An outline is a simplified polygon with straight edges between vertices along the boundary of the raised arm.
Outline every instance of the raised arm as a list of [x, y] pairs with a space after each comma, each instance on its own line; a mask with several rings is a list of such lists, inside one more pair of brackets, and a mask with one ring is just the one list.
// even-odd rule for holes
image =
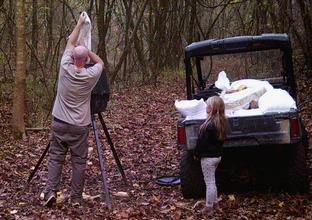
[[77, 24], [70, 35], [70, 36], [67, 43], [66, 48], [67, 49], [73, 49], [76, 45], [78, 38], [80, 30], [86, 18], [86, 17], [85, 13], [81, 13], [78, 21]]
[[103, 69], [105, 68], [104, 65], [104, 63], [100, 57], [93, 52], [89, 50], [89, 51], [88, 55], [91, 60], [94, 64], [98, 64], [98, 63], [102, 65]]

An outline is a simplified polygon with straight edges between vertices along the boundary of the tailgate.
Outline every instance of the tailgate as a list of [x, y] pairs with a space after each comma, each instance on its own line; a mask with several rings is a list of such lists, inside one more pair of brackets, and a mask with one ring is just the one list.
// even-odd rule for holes
[[[290, 137], [290, 118], [298, 118], [298, 113], [294, 111], [291, 112], [274, 114], [270, 114], [255, 116], [242, 117], [238, 117], [228, 118], [228, 123], [227, 138], [224, 144], [224, 147], [233, 147], [256, 146], [272, 144], [288, 144], [296, 140]], [[183, 122], [185, 127], [185, 144], [187, 149], [190, 150], [195, 148], [198, 134], [199, 127], [205, 121], [201, 120], [192, 120]]]
[[230, 118], [228, 120], [228, 126], [227, 139], [224, 144], [225, 147], [253, 146], [269, 144], [286, 144], [290, 143], [290, 127], [289, 114], [285, 115], [266, 115], [250, 117]]

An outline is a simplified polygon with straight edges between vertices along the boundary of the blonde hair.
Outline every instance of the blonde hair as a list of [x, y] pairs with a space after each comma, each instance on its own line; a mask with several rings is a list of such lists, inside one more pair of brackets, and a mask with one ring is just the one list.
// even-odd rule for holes
[[208, 98], [206, 102], [207, 106], [207, 110], [208, 116], [205, 122], [200, 126], [200, 131], [199, 129], [200, 134], [206, 130], [208, 125], [208, 124], [212, 123], [216, 128], [218, 137], [220, 140], [224, 140], [226, 136], [226, 125], [225, 110], [225, 106], [223, 100], [218, 96], [213, 96], [209, 98]]

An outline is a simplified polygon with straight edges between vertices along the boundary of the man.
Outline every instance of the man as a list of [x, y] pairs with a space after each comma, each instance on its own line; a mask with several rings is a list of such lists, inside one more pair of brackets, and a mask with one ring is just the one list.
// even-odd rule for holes
[[[82, 200], [82, 195], [84, 184], [84, 176], [88, 151], [88, 141], [89, 125], [91, 122], [91, 113], [90, 106], [91, 92], [100, 76], [104, 66], [103, 61], [94, 53], [90, 51], [84, 46], [76, 46], [77, 41], [80, 30], [86, 18], [85, 13], [81, 13], [77, 24], [70, 36], [65, 49], [61, 62], [59, 73], [57, 93], [52, 113], [54, 117], [51, 128], [52, 130], [49, 153], [48, 174], [48, 179], [46, 187], [43, 192], [44, 198], [44, 206], [50, 206], [56, 202], [56, 194], [62, 171], [62, 167], [65, 161], [66, 154], [69, 148], [71, 155], [72, 173], [70, 199], [72, 204], [81, 204]], [[84, 68], [88, 57], [95, 65], [89, 68]]]

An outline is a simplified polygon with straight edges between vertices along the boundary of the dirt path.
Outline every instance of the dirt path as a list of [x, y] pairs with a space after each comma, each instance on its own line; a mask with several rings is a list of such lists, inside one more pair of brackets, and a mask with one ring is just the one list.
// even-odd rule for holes
[[[55, 207], [50, 209], [42, 207], [39, 198], [40, 192], [44, 186], [47, 174], [46, 160], [30, 185], [25, 185], [30, 170], [36, 163], [47, 143], [49, 132], [29, 133], [27, 140], [17, 142], [11, 138], [9, 133], [1, 127], [2, 137], [0, 157], [0, 218], [9, 219], [130, 219], [203, 219], [208, 217], [200, 215], [198, 211], [203, 205], [204, 200], [187, 200], [182, 197], [179, 186], [169, 187], [162, 187], [154, 183], [155, 178], [164, 175], [179, 175], [179, 152], [176, 147], [176, 129], [175, 125], [178, 115], [174, 108], [174, 99], [184, 99], [184, 80], [177, 78], [167, 82], [163, 82], [158, 87], [146, 86], [112, 94], [108, 109], [104, 114], [112, 138], [130, 184], [126, 186], [123, 182], [102, 131], [101, 132], [101, 140], [105, 150], [105, 161], [113, 205], [113, 210], [108, 210], [103, 199], [99, 198], [102, 192], [102, 185], [96, 153], [94, 137], [91, 131], [89, 141], [90, 149], [85, 188], [86, 207], [82, 209], [71, 208], [66, 201], [70, 182], [70, 165], [68, 161], [64, 168], [58, 203]], [[249, 192], [245, 193], [231, 192], [220, 194], [222, 212], [214, 213], [215, 219], [312, 219], [312, 195], [290, 195], [286, 193]], [[304, 121], [311, 124], [309, 117]]]

